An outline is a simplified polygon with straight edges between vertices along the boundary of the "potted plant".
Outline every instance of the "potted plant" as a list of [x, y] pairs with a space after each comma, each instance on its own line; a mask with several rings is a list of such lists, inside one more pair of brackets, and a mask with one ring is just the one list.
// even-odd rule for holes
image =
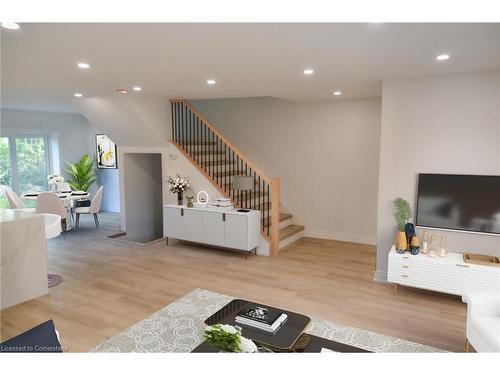
[[253, 353], [257, 351], [257, 347], [253, 341], [242, 336], [241, 333], [241, 328], [226, 324], [218, 324], [209, 326], [205, 329], [204, 338], [223, 352], [236, 353], [240, 352], [247, 353]]
[[170, 192], [175, 193], [177, 193], [178, 199], [178, 205], [182, 205], [183, 203], [183, 192], [189, 190], [190, 188], [190, 183], [188, 177], [180, 177], [178, 174], [176, 178], [169, 177], [168, 181], [169, 187]]
[[398, 229], [398, 233], [396, 239], [395, 245], [397, 253], [404, 253], [407, 249], [408, 244], [405, 231], [405, 227], [407, 223], [408, 223], [412, 216], [412, 210], [410, 206], [409, 202], [401, 198], [394, 199], [394, 217], [396, 221]]
[[75, 163], [70, 163], [66, 162], [70, 168], [66, 169], [65, 171], [72, 176], [73, 180], [68, 180], [68, 184], [76, 191], [80, 191], [87, 192], [90, 186], [96, 181], [96, 177], [93, 170], [93, 161], [87, 153], [81, 158], [79, 162]]

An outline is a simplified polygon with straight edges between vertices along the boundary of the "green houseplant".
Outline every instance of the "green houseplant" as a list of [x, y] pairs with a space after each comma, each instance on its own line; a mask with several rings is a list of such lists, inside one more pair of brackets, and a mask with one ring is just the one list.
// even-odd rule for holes
[[96, 176], [94, 175], [93, 164], [94, 162], [87, 153], [78, 162], [74, 163], [70, 163], [66, 162], [68, 164], [69, 168], [65, 170], [65, 171], [72, 176], [72, 180], [67, 180], [72, 189], [82, 191], [88, 191], [89, 187], [96, 181]]
[[394, 216], [398, 229], [395, 246], [398, 253], [404, 253], [407, 249], [407, 240], [405, 232], [405, 225], [408, 223], [412, 216], [412, 210], [409, 202], [401, 198], [398, 198], [393, 201], [394, 207]]

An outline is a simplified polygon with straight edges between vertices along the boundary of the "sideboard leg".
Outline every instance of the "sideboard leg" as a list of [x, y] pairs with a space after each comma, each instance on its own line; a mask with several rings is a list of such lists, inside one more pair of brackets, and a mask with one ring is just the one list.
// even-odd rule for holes
[[466, 352], [470, 352], [470, 344], [467, 338], [466, 340]]
[[168, 237], [166, 237], [166, 246], [168, 246]]
[[396, 282], [394, 285], [394, 295], [397, 295], [398, 289], [398, 285]]

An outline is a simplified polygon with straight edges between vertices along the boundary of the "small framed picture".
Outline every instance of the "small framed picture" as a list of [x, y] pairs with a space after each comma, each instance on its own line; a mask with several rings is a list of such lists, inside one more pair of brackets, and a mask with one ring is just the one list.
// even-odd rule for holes
[[117, 147], [106, 135], [102, 134], [96, 134], [96, 147], [97, 167], [100, 169], [114, 169], [118, 168], [117, 161]]

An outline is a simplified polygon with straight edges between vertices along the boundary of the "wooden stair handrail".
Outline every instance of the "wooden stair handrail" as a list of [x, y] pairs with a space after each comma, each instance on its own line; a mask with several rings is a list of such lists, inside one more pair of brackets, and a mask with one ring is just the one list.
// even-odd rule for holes
[[229, 140], [201, 113], [185, 99], [171, 99], [169, 103], [182, 103], [187, 107], [197, 116], [204, 122], [206, 126], [212, 130], [215, 134], [241, 158], [244, 162], [248, 164], [250, 168], [256, 172], [265, 181], [271, 186], [272, 180], [273, 179], [269, 177], [249, 158], [235, 145]]

